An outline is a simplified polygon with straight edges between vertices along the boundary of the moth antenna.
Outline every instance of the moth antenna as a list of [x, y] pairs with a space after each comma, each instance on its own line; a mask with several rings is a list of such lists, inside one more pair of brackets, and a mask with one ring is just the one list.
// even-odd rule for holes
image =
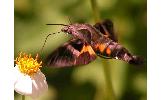
[[52, 35], [53, 35], [61, 32], [56, 32], [58, 33], [52, 33], [47, 35], [45, 39], [44, 43], [40, 51], [41, 52], [42, 52], [45, 45], [49, 36]]
[[48, 25], [58, 25], [65, 26], [69, 26], [65, 24], [45, 24]]

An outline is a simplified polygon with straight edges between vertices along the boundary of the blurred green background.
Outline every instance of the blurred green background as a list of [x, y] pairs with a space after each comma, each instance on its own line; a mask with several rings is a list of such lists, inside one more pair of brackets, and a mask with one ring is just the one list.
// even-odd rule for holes
[[[110, 18], [114, 23], [115, 31], [118, 36], [119, 42], [127, 48], [131, 53], [136, 54], [142, 56], [145, 60], [145, 64], [141, 66], [130, 65], [124, 62], [116, 60], [107, 60], [108, 65], [113, 87], [117, 100], [147, 100], [147, 1], [145, 0], [97, 0], [98, 5], [101, 19]], [[53, 23], [69, 24], [69, 17], [72, 23], [88, 23], [92, 25], [94, 24], [94, 18], [93, 14], [90, 0], [15, 0], [14, 5], [14, 26], [15, 54], [15, 59], [20, 51], [28, 53], [32, 53], [34, 57], [34, 55], [39, 52], [44, 42], [45, 38], [49, 33], [58, 32], [63, 27], [59, 26], [48, 26], [44, 24]], [[106, 98], [107, 92], [106, 88], [106, 84], [102, 62], [103, 58], [98, 58], [95, 61], [87, 65], [80, 67], [58, 69], [43, 67], [42, 71], [46, 76], [49, 87], [48, 92], [41, 96], [38, 100], [107, 100]], [[56, 34], [49, 37], [46, 44], [41, 57], [45, 58], [49, 54], [55, 49], [59, 46], [66, 42], [71, 37], [68, 35], [63, 33], [61, 34]], [[19, 100], [22, 98], [15, 92], [15, 100]], [[26, 100], [30, 100], [30, 98], [26, 96]]]

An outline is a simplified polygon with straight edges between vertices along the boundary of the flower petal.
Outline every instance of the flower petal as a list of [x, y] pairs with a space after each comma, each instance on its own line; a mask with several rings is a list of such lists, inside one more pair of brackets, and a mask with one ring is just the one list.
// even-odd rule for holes
[[42, 94], [43, 92], [47, 91], [48, 87], [48, 84], [47, 84], [45, 75], [40, 71], [39, 71], [32, 76], [32, 79], [30, 76], [22, 74], [19, 70], [17, 65], [16, 67], [15, 65], [15, 73], [14, 73], [16, 78], [15, 79], [15, 83], [14, 85], [15, 91], [19, 93], [19, 94], [31, 96], [33, 98], [35, 98]]
[[48, 87], [46, 80], [46, 78], [44, 74], [40, 71], [39, 71], [35, 74], [34, 75], [32, 78], [32, 94], [29, 95], [33, 98], [35, 98], [42, 94], [43, 92], [47, 91]]
[[[15, 81], [14, 87], [15, 91], [23, 95], [28, 95], [32, 93], [32, 81], [30, 77], [30, 76], [22, 74], [18, 69], [16, 65], [15, 68], [15, 76], [17, 77]], [[17, 70], [19, 71], [16, 71]]]

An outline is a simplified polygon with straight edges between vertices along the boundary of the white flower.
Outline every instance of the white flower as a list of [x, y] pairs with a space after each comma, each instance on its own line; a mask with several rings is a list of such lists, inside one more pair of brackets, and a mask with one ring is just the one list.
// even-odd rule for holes
[[14, 67], [15, 71], [14, 69], [14, 74], [16, 78], [15, 79], [14, 88], [17, 93], [24, 95], [31, 96], [32, 98], [36, 98], [48, 89], [48, 85], [47, 84], [45, 75], [41, 72], [39, 68], [42, 67], [42, 65], [41, 67], [42, 62], [38, 63], [38, 54], [34, 60], [31, 56], [32, 55], [27, 56], [29, 55], [23, 54], [23, 58], [22, 55], [22, 53], [20, 53], [19, 57], [17, 57], [15, 61], [16, 61], [16, 66]]

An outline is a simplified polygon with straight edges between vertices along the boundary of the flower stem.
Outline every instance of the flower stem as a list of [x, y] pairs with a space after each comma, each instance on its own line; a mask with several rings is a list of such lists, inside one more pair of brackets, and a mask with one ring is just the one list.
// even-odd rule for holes
[[22, 100], [25, 100], [25, 95], [22, 95]]
[[[108, 60], [102, 60], [103, 68], [104, 73], [106, 82], [106, 92], [107, 94], [105, 98], [107, 100], [116, 100], [112, 85], [111, 79], [110, 66], [107, 61]], [[91, 0], [91, 4], [93, 12], [94, 18], [94, 19], [96, 23], [100, 21], [100, 17], [99, 10], [97, 3], [97, 1], [95, 0]]]
[[106, 98], [105, 96], [106, 100], [116, 100], [115, 95], [112, 84], [111, 79], [111, 71], [110, 66], [107, 61], [108, 60], [102, 60], [103, 68], [105, 76], [106, 84], [106, 89], [107, 95]]
[[91, 0], [91, 4], [93, 12], [95, 22], [99, 22], [100, 20], [100, 16], [98, 6], [96, 0]]

